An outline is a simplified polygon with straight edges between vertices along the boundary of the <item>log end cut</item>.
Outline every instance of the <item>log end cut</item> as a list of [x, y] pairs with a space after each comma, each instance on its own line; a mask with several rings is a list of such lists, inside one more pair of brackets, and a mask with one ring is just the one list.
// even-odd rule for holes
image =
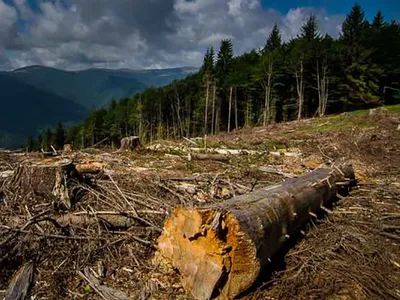
[[238, 220], [231, 213], [219, 211], [215, 209], [206, 209], [202, 210], [196, 209], [177, 208], [172, 216], [166, 221], [164, 231], [159, 240], [158, 246], [161, 256], [168, 260], [179, 271], [184, 289], [188, 291], [197, 299], [209, 299], [220, 295], [224, 298], [231, 298], [251, 286], [260, 271], [261, 266], [258, 261], [256, 247], [246, 233], [241, 231]]

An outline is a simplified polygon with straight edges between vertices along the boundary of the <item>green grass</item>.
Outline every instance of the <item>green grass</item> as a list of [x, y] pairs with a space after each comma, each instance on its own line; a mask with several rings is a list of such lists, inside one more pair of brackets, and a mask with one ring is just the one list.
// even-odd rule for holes
[[[358, 110], [339, 115], [333, 116], [328, 116], [325, 118], [317, 119], [310, 125], [306, 125], [298, 129], [298, 131], [306, 133], [308, 132], [321, 131], [333, 131], [350, 129], [355, 128], [365, 128], [372, 127], [376, 125], [373, 119], [361, 118], [364, 116], [368, 116], [370, 111], [369, 108], [365, 110]], [[397, 105], [383, 106], [391, 113], [400, 114], [400, 104], [395, 104]]]
[[384, 106], [389, 112], [397, 114], [400, 114], [400, 104], [395, 104], [397, 105]]

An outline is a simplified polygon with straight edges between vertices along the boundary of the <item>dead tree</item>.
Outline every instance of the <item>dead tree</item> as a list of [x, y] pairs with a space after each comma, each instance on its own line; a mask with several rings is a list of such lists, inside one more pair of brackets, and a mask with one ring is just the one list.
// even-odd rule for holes
[[232, 103], [232, 98], [233, 88], [231, 85], [230, 89], [229, 98], [229, 104], [228, 121], [228, 127], [227, 131], [230, 132], [231, 124], [231, 119]]
[[281, 184], [261, 189], [246, 195], [239, 196], [228, 201], [208, 207], [200, 208], [177, 208], [169, 219], [165, 223], [163, 232], [158, 242], [159, 257], [168, 261], [179, 271], [184, 288], [197, 299], [208, 299], [219, 296], [223, 299], [231, 299], [247, 289], [254, 283], [262, 268], [266, 266], [287, 240], [300, 231], [306, 222], [320, 211], [326, 209], [325, 205], [334, 199], [338, 194], [352, 186], [355, 180], [353, 168], [347, 162], [329, 167], [325, 166], [298, 178], [288, 179]]
[[304, 77], [304, 71], [303, 62], [304, 61], [300, 60], [298, 68], [296, 68], [295, 72], [294, 72], [296, 80], [296, 88], [298, 97], [297, 99], [298, 111], [298, 115], [297, 119], [300, 120], [302, 117], [303, 108], [304, 104], [304, 92], [305, 88]]
[[214, 135], [215, 133], [215, 109], [216, 93], [216, 82], [214, 81], [213, 91], [212, 106], [212, 112], [211, 129], [211, 134]]
[[318, 113], [319, 117], [321, 117], [325, 115], [327, 107], [328, 99], [328, 86], [329, 82], [327, 74], [328, 67], [324, 63], [320, 69], [320, 64], [318, 58], [316, 62], [317, 74], [317, 86], [319, 101], [318, 109]]

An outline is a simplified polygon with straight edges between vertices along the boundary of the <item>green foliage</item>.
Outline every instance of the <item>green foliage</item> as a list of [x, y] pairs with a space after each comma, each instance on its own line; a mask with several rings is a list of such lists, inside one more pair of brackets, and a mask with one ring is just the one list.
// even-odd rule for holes
[[282, 46], [282, 39], [281, 34], [278, 28], [277, 24], [275, 24], [268, 38], [263, 50], [264, 54], [266, 52], [273, 52], [280, 49]]
[[231, 40], [222, 40], [221, 43], [219, 51], [217, 56], [216, 69], [216, 74], [218, 81], [221, 86], [223, 86], [227, 84], [227, 78], [232, 71], [233, 49], [233, 45]]
[[[367, 22], [362, 8], [356, 3], [344, 21], [340, 38], [336, 40], [329, 36], [320, 35], [317, 18], [312, 14], [303, 25], [300, 35], [283, 44], [279, 27], [275, 25], [261, 50], [254, 50], [237, 57], [233, 56], [233, 45], [231, 40], [222, 40], [216, 59], [212, 46], [207, 49], [200, 72], [160, 88], [150, 88], [131, 97], [111, 102], [109, 109], [98, 109], [92, 112], [82, 124], [69, 128], [66, 139], [79, 147], [86, 147], [107, 139], [105, 144], [116, 146], [121, 138], [128, 135], [139, 135], [143, 143], [151, 142], [157, 139], [172, 139], [203, 135], [205, 119], [208, 123], [213, 116], [215, 132], [226, 129], [229, 120], [231, 128], [251, 126], [263, 124], [267, 109], [270, 117], [269, 122], [289, 121], [299, 116], [299, 90], [303, 98], [302, 117], [316, 117], [321, 101], [321, 95], [327, 96], [327, 113], [335, 113], [372, 107], [382, 104], [398, 103], [400, 99], [400, 57], [397, 52], [400, 47], [400, 26], [397, 22], [387, 23], [381, 13], [377, 13], [371, 25]], [[343, 117], [337, 121], [320, 126], [320, 130], [368, 125], [363, 123], [355, 124]], [[205, 115], [207, 92], [208, 85], [208, 110], [209, 116]], [[47, 145], [47, 139], [45, 134], [42, 144]], [[215, 103], [212, 102], [214, 91], [215, 82]], [[321, 89], [321, 83], [325, 84], [325, 89]]]
[[54, 135], [54, 139], [53, 137], [54, 143], [54, 147], [59, 150], [62, 150], [65, 142], [65, 132], [63, 126], [61, 122], [60, 121], [57, 125]]

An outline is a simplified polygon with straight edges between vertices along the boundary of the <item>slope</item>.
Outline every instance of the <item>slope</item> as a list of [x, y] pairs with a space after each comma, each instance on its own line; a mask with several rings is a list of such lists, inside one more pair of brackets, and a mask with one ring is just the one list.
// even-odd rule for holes
[[41, 89], [22, 82], [4, 73], [0, 75], [0, 104], [2, 108], [2, 113], [0, 119], [0, 147], [10, 147], [8, 148], [19, 147], [25, 140], [27, 135], [34, 135], [42, 128], [49, 126], [53, 126], [59, 121], [64, 123], [80, 121], [88, 112], [83, 106], [47, 91]]
[[151, 70], [139, 70], [121, 69], [117, 70], [103, 69], [90, 69], [78, 71], [66, 71], [49, 67], [37, 66], [30, 66], [12, 71], [9, 74], [22, 81], [63, 97], [74, 101], [90, 109], [106, 106], [110, 103], [112, 99], [119, 99], [132, 96], [132, 95], [145, 89], [150, 86], [158, 87], [168, 84], [174, 80], [183, 78], [192, 72], [196, 71], [196, 68], [182, 68]]

